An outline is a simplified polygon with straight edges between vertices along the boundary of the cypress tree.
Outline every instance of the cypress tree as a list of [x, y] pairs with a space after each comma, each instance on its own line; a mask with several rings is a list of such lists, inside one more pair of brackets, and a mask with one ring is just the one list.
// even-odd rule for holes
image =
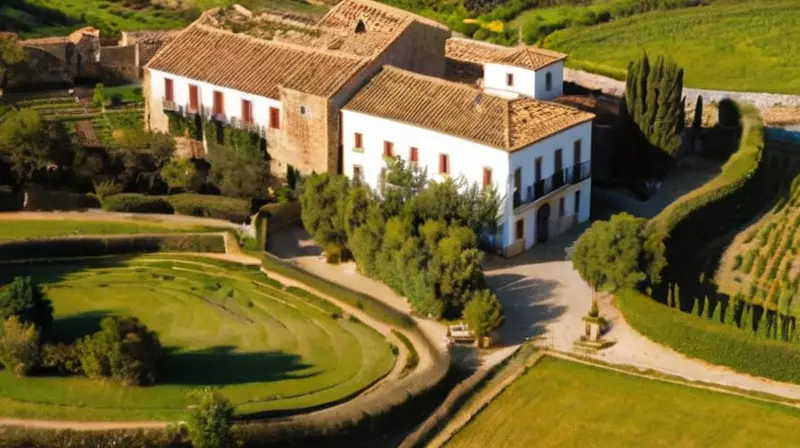
[[693, 298], [693, 305], [690, 314], [694, 316], [698, 315], [698, 305], [699, 299], [695, 298]]
[[692, 131], [694, 135], [694, 139], [698, 137], [702, 127], [703, 104], [703, 100], [702, 96], [698, 96], [696, 101], [695, 110], [692, 127]]
[[680, 291], [679, 285], [676, 282], [674, 289], [674, 293], [673, 291], [674, 298], [673, 298], [675, 305], [678, 310], [681, 310]]

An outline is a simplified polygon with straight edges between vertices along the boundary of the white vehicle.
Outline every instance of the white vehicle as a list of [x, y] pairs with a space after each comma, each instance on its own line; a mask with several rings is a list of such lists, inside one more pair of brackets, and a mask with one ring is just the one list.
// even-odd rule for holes
[[461, 324], [449, 326], [447, 332], [448, 341], [452, 343], [470, 343], [474, 342], [475, 338], [473, 331], [472, 332], [466, 324], [462, 323]]

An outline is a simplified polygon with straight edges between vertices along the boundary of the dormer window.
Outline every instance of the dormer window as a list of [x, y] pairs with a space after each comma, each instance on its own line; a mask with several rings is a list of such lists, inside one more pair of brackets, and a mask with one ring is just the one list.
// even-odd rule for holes
[[553, 84], [552, 79], [552, 73], [548, 71], [545, 75], [545, 88], [547, 91], [551, 91], [553, 86], [551, 85]]
[[355, 33], [364, 33], [367, 31], [365, 21], [364, 23], [363, 19], [359, 19], [356, 25], [355, 29]]
[[508, 87], [513, 87], [514, 83], [514, 78], [513, 74], [509, 73], [507, 73], [506, 76], [506, 83]]

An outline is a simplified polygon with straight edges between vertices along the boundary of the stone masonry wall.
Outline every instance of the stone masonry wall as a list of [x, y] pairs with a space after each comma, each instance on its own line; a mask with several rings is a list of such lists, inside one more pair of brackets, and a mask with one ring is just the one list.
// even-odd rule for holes
[[331, 158], [329, 127], [330, 121], [328, 103], [328, 99], [285, 88], [280, 91], [280, 97], [283, 113], [281, 127], [281, 138], [275, 139], [267, 139], [267, 150], [272, 160], [272, 174], [281, 178], [286, 175], [287, 164], [307, 174], [313, 171], [320, 173], [328, 171], [330, 166], [337, 163], [335, 157]]

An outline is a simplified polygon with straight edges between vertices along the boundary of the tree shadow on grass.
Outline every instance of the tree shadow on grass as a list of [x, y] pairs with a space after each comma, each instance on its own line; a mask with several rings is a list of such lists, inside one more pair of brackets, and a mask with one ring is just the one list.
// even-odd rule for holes
[[176, 346], [164, 347], [165, 354], [164, 361], [160, 369], [158, 384], [166, 384], [199, 386], [203, 385], [220, 386], [258, 382], [265, 382], [314, 377], [319, 373], [300, 373], [314, 366], [302, 361], [299, 355], [279, 351], [248, 353], [235, 353], [236, 346], [217, 346], [202, 350], [183, 352]]
[[111, 315], [110, 311], [104, 310], [93, 310], [60, 318], [54, 320], [47, 339], [51, 342], [58, 343], [72, 343], [84, 337], [95, 333], [100, 330], [100, 320]]

